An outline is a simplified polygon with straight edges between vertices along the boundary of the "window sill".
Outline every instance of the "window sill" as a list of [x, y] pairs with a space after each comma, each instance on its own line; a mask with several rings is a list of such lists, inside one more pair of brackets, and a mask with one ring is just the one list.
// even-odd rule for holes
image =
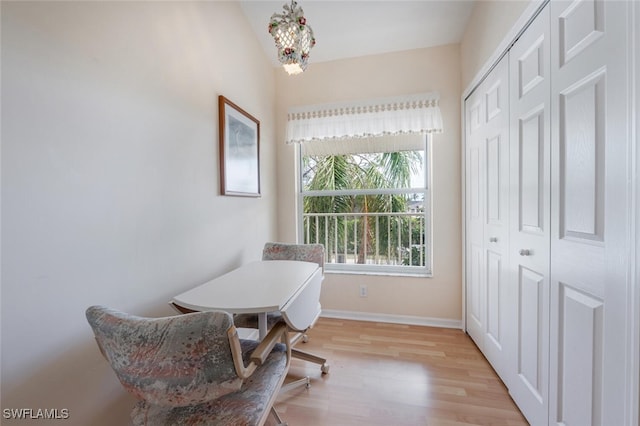
[[397, 277], [420, 278], [433, 278], [433, 272], [409, 272], [387, 271], [359, 270], [355, 270], [329, 269], [325, 264], [325, 274], [338, 275], [358, 275], [381, 276]]

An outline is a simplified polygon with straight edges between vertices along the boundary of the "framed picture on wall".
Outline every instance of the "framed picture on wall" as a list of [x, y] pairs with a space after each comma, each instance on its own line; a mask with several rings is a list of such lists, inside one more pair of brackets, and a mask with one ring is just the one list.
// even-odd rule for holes
[[219, 147], [221, 194], [225, 195], [255, 197], [260, 197], [260, 172], [259, 155], [260, 125], [259, 121], [225, 97], [220, 95], [218, 99], [219, 109]]

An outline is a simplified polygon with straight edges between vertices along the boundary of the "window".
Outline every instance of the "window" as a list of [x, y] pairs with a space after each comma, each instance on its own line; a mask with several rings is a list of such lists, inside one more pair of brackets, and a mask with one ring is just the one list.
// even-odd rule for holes
[[437, 92], [365, 101], [303, 106], [289, 109], [287, 117], [286, 142], [298, 144], [300, 178], [298, 196], [298, 241], [309, 243], [322, 243], [325, 247], [325, 270], [362, 273], [430, 275], [432, 260], [431, 225], [431, 202], [429, 186], [431, 134], [442, 132], [442, 120]]
[[360, 273], [431, 275], [431, 229], [429, 181], [430, 159], [430, 136], [417, 134], [345, 140], [300, 143], [299, 155], [300, 185], [299, 200], [299, 241], [324, 244], [326, 253], [325, 270]]

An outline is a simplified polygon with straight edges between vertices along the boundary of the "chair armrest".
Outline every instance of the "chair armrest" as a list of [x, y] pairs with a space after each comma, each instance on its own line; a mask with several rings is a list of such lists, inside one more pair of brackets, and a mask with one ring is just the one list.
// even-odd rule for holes
[[245, 367], [239, 338], [237, 330], [235, 326], [231, 326], [227, 332], [231, 349], [235, 369], [237, 374], [240, 378], [245, 379], [251, 376], [257, 367], [263, 364], [275, 345], [279, 340], [283, 340], [286, 345], [287, 353], [287, 360], [291, 359], [291, 346], [289, 338], [288, 329], [285, 323], [277, 323], [270, 331], [254, 350], [251, 355], [249, 365]]
[[255, 363], [259, 366], [263, 364], [269, 354], [277, 343], [282, 340], [282, 336], [287, 334], [288, 329], [285, 323], [279, 322], [274, 326], [260, 343], [254, 350], [251, 355], [251, 361]]

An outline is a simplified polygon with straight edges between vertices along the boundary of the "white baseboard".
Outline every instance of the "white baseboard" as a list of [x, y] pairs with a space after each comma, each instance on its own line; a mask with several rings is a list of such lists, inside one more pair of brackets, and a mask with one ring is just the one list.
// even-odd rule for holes
[[408, 325], [415, 325], [448, 328], [462, 329], [462, 320], [457, 320], [411, 316], [401, 315], [381, 314], [351, 311], [331, 310], [323, 309], [320, 317], [330, 318], [352, 320], [377, 322], [403, 324]]

